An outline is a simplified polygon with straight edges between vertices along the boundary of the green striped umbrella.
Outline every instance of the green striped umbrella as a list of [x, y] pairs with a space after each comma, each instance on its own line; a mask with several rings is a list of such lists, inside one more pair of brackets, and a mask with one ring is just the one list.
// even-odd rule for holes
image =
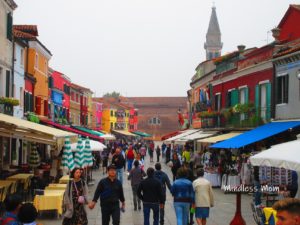
[[92, 166], [93, 164], [93, 159], [90, 143], [90, 141], [88, 137], [85, 141], [84, 154], [85, 163], [84, 163], [86, 167]]
[[67, 137], [66, 136], [64, 144], [64, 148], [62, 156], [62, 164], [63, 168], [69, 169], [70, 171], [74, 169], [75, 168], [74, 163], [73, 152], [72, 154], [71, 147], [70, 139], [71, 138]]
[[35, 168], [39, 166], [40, 165], [40, 161], [39, 152], [38, 154], [36, 143], [32, 143], [31, 146], [30, 156], [29, 159], [28, 163], [30, 167]]
[[84, 148], [83, 144], [82, 139], [80, 136], [78, 139], [75, 155], [74, 160], [76, 169], [77, 168], [84, 168], [85, 164], [84, 153], [84, 149], [82, 148]]

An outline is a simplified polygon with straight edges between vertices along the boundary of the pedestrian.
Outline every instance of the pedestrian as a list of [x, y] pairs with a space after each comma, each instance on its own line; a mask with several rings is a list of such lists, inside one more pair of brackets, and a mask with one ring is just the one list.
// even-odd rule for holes
[[200, 150], [199, 149], [195, 155], [194, 155], [193, 159], [194, 169], [198, 169], [199, 168], [203, 165], [202, 162], [202, 154]]
[[147, 150], [144, 144], [143, 144], [140, 149], [139, 151], [141, 155], [141, 159], [145, 160], [144, 159], [146, 155], [146, 152]]
[[162, 186], [163, 196], [163, 207], [160, 208], [160, 225], [163, 225], [164, 223], [164, 209], [166, 198], [166, 188], [167, 186], [170, 192], [171, 190], [171, 184], [169, 178], [167, 174], [161, 170], [161, 165], [160, 163], [156, 163], [155, 165], [155, 169], [156, 169], [154, 173], [154, 177], [159, 180]]
[[134, 161], [134, 162], [136, 161], [140, 162], [139, 163], [140, 168], [144, 171], [144, 161], [141, 157], [141, 155], [139, 152], [136, 156], [136, 157]]
[[194, 192], [192, 184], [192, 182], [186, 178], [187, 176], [187, 170], [182, 167], [178, 169], [177, 174], [177, 178], [173, 184], [171, 190], [171, 192], [174, 198], [174, 205], [176, 216], [177, 221], [177, 225], [187, 225], [188, 223], [190, 204], [194, 204]]
[[276, 218], [277, 216], [277, 221], [276, 225], [300, 225], [300, 199], [294, 198], [286, 198], [276, 202], [272, 207], [273, 209], [277, 211]]
[[155, 178], [154, 177], [154, 169], [150, 166], [147, 170], [147, 178], [142, 181], [141, 182], [138, 188], [137, 195], [143, 202], [143, 203], [144, 225], [150, 225], [149, 218], [150, 220], [150, 210], [154, 211], [153, 212], [153, 225], [158, 225], [159, 223], [159, 209], [163, 207], [163, 201], [164, 203], [162, 188], [160, 182]]
[[160, 145], [157, 145], [156, 150], [157, 163], [158, 161], [159, 163], [159, 159], [161, 154], [161, 150], [159, 146]]
[[131, 185], [133, 194], [134, 210], [135, 211], [136, 211], [138, 207], [138, 210], [141, 210], [141, 201], [137, 196], [137, 190], [140, 183], [146, 175], [146, 173], [140, 168], [139, 161], [135, 160], [137, 161], [134, 161], [134, 169], [131, 170], [129, 176], [128, 175], [128, 180], [131, 180]]
[[153, 162], [153, 158], [154, 148], [154, 143], [152, 142], [149, 144], [148, 151], [150, 158], [150, 162]]
[[107, 173], [108, 159], [109, 155], [109, 151], [106, 149], [104, 149], [101, 153], [102, 164], [103, 174], [103, 175]]
[[80, 168], [76, 168], [72, 170], [70, 177], [74, 178], [68, 182], [65, 192], [64, 197], [63, 203], [66, 209], [66, 211], [64, 214], [63, 225], [69, 225], [76, 224], [87, 225], [88, 223], [87, 214], [85, 208], [85, 204], [88, 204], [88, 189], [87, 185], [82, 177], [82, 172]]
[[166, 163], [168, 163], [170, 161], [171, 157], [171, 145], [169, 144], [166, 148], [165, 154], [166, 156]]
[[36, 223], [36, 220], [38, 216], [38, 213], [36, 209], [32, 203], [27, 202], [27, 203], [22, 204], [19, 210], [18, 214], [18, 218], [22, 225], [38, 225], [38, 223]]
[[[186, 169], [187, 174], [186, 178], [192, 182], [195, 180], [195, 177], [193, 172], [191, 168], [190, 167], [188, 162], [184, 162], [183, 164], [183, 168]], [[194, 213], [192, 213], [191, 208], [192, 210], [193, 206], [194, 205], [190, 204], [190, 217], [189, 224], [194, 224], [193, 217], [194, 217]]]
[[92, 201], [90, 202], [89, 206], [90, 210], [94, 208], [97, 201], [100, 196], [100, 203], [102, 218], [102, 225], [109, 225], [111, 216], [112, 218], [113, 225], [119, 225], [120, 223], [120, 201], [122, 205], [121, 208], [122, 211], [125, 211], [125, 201], [123, 189], [121, 182], [117, 179], [116, 174], [117, 174], [117, 170], [115, 165], [111, 164], [108, 168], [108, 177], [104, 178], [100, 180], [97, 187]]
[[202, 176], [204, 176], [204, 171], [201, 167], [200, 169], [197, 169], [197, 179], [193, 181], [193, 188], [195, 192], [195, 208], [196, 206], [195, 214], [196, 220], [198, 225], [206, 225], [206, 221], [209, 216], [210, 207], [214, 207], [214, 199], [213, 195], [212, 186], [210, 182]]
[[126, 152], [127, 162], [127, 171], [129, 172], [131, 171], [133, 162], [135, 157], [135, 150], [134, 152], [133, 148], [131, 144]]
[[22, 197], [18, 194], [10, 194], [12, 195], [7, 195], [4, 201], [5, 210], [6, 210], [2, 218], [0, 218], [0, 224], [3, 225], [18, 225], [20, 224], [18, 219], [17, 216], [22, 203]]
[[31, 195], [33, 197], [34, 197], [36, 193], [35, 192], [40, 190], [44, 190], [46, 186], [45, 180], [41, 177], [41, 175], [39, 171], [39, 169], [35, 168], [34, 171], [34, 175], [31, 179], [30, 185]]
[[117, 178], [121, 183], [122, 185], [123, 183], [123, 169], [125, 166], [125, 159], [121, 152], [122, 150], [118, 147], [115, 152], [115, 153], [112, 158], [112, 164], [114, 164], [116, 168], [117, 172]]
[[177, 153], [173, 153], [172, 158], [172, 162], [171, 166], [172, 165], [171, 169], [173, 176], [173, 182], [175, 181], [177, 174], [178, 169], [181, 167], [181, 163], [178, 157]]

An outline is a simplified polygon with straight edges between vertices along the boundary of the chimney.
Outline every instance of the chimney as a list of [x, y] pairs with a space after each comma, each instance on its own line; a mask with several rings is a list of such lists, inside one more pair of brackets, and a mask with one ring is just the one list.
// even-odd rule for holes
[[274, 37], [275, 41], [275, 42], [279, 42], [279, 38], [281, 29], [277, 27], [275, 28], [274, 28], [270, 31], [272, 31], [272, 36]]
[[238, 45], [237, 47], [239, 52], [241, 53], [245, 50], [246, 46], [244, 45]]

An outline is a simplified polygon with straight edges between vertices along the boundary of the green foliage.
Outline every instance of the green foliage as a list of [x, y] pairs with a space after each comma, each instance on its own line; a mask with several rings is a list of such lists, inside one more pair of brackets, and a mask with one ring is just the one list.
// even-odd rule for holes
[[209, 111], [211, 112], [207, 111], [202, 111], [204, 112], [200, 112], [196, 115], [198, 115], [198, 118], [210, 118], [215, 117], [220, 115], [220, 113], [216, 111]]
[[104, 94], [103, 97], [106, 98], [112, 97], [113, 98], [117, 98], [121, 96], [119, 92], [118, 92], [112, 91], [114, 92]]
[[0, 97], [0, 104], [5, 104], [13, 106], [15, 106], [19, 105], [19, 100], [17, 99], [4, 97]]
[[236, 103], [236, 105], [232, 107], [232, 112], [235, 113], [244, 113], [253, 112], [253, 111], [255, 108], [253, 103], [243, 104], [238, 103], [237, 105]]
[[34, 122], [35, 123], [39, 123], [40, 121], [38, 116], [32, 112], [28, 113], [27, 117], [28, 121]]

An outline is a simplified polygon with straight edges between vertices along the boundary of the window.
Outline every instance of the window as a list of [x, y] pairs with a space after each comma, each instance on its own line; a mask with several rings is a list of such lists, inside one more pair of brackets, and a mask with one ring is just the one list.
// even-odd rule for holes
[[10, 75], [10, 71], [7, 70], [6, 73], [6, 94], [5, 92], [6, 96], [6, 97], [10, 97], [10, 82], [11, 76]]
[[37, 53], [35, 56], [35, 68], [38, 68], [38, 62], [39, 58]]
[[221, 107], [221, 94], [217, 94], [215, 95], [214, 104], [214, 110], [216, 111], [220, 111]]
[[289, 88], [288, 79], [288, 74], [282, 76], [280, 76], [276, 78], [277, 84], [277, 90], [276, 103], [279, 104], [288, 103], [288, 86]]
[[231, 93], [229, 90], [226, 95], [226, 106], [227, 108], [231, 106]]
[[7, 39], [11, 41], [12, 41], [12, 30], [13, 22], [13, 18], [11, 13], [8, 13], [7, 16]]
[[113, 110], [110, 111], [110, 116], [113, 117], [114, 115]]
[[156, 117], [152, 117], [154, 118], [149, 119], [149, 124], [156, 125], [160, 125], [161, 123], [160, 119]]
[[20, 91], [19, 89], [20, 93], [20, 103], [19, 101], [20, 107], [23, 107], [24, 95], [23, 87], [20, 87]]
[[75, 93], [73, 92], [71, 92], [71, 100], [74, 101], [75, 101]]
[[79, 102], [79, 96], [77, 92], [76, 95], [76, 102]]
[[20, 65], [23, 66], [24, 66], [24, 49], [21, 49], [20, 52]]

